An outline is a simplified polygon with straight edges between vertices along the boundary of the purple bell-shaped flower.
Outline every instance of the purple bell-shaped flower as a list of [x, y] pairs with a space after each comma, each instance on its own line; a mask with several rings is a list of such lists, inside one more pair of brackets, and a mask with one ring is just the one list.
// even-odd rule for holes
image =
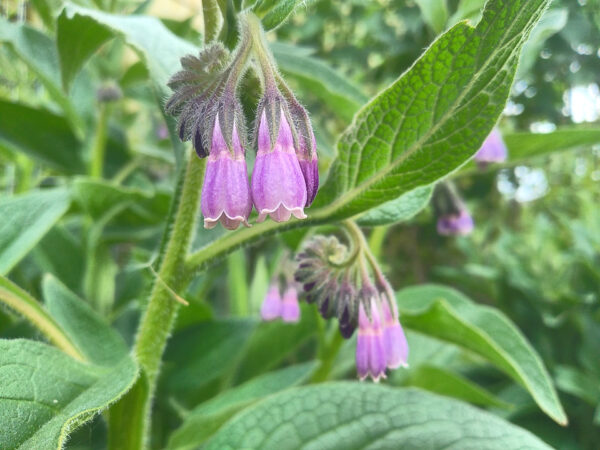
[[479, 151], [475, 154], [474, 159], [480, 166], [484, 166], [490, 163], [500, 163], [505, 161], [507, 157], [507, 148], [504, 142], [501, 134], [497, 128], [494, 128], [488, 137], [487, 137]]
[[300, 318], [300, 309], [298, 301], [298, 292], [294, 286], [290, 286], [286, 288], [283, 296], [281, 312], [281, 317], [284, 322], [292, 322], [290, 323], [298, 322]]
[[392, 310], [387, 300], [383, 299], [382, 303], [384, 336], [384, 344], [386, 356], [386, 364], [388, 368], [395, 369], [401, 366], [408, 367], [408, 354], [409, 350], [405, 335], [399, 321], [397, 307], [395, 301], [391, 301]]
[[274, 320], [280, 317], [282, 312], [282, 306], [283, 308], [282, 300], [278, 285], [277, 283], [273, 283], [269, 288], [261, 306], [261, 318], [266, 321]]
[[472, 217], [465, 207], [456, 213], [450, 213], [439, 217], [437, 223], [437, 230], [440, 235], [449, 236], [465, 236], [471, 233], [474, 228], [474, 222]]
[[272, 146], [265, 110], [262, 111], [258, 131], [258, 151], [252, 175], [252, 199], [259, 215], [257, 221], [263, 222], [268, 214], [276, 222], [286, 222], [292, 215], [299, 219], [303, 219], [307, 217], [304, 210], [307, 200], [307, 191], [305, 181], [294, 149], [292, 132], [286, 116], [282, 111], [276, 140]]
[[213, 130], [210, 151], [207, 162], [201, 197], [201, 210], [204, 217], [204, 228], [214, 228], [219, 221], [227, 229], [234, 230], [241, 224], [248, 226], [248, 218], [252, 209], [252, 204], [247, 173], [247, 168], [244, 153], [235, 124], [233, 128], [232, 141], [232, 151], [227, 147], [218, 118], [216, 116]]
[[359, 308], [358, 325], [358, 334], [356, 352], [356, 361], [358, 376], [363, 381], [368, 375], [376, 382], [382, 378], [386, 378], [385, 372], [387, 364], [383, 329], [377, 303], [372, 298], [370, 306], [371, 319], [370, 320], [361, 301]]

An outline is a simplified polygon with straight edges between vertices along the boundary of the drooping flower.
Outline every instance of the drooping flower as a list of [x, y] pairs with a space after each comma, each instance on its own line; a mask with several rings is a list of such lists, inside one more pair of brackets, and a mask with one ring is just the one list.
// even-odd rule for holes
[[433, 197], [433, 206], [437, 220], [437, 230], [440, 235], [449, 236], [464, 236], [470, 234], [474, 228], [474, 223], [473, 219], [455, 187], [449, 180], [436, 184]]
[[307, 200], [307, 193], [305, 181], [294, 149], [292, 132], [287, 118], [282, 109], [276, 140], [272, 145], [265, 107], [261, 114], [258, 130], [258, 151], [252, 175], [252, 198], [259, 215], [257, 221], [263, 222], [268, 214], [276, 222], [285, 222], [293, 215], [300, 220], [307, 217], [304, 210]]
[[261, 316], [263, 320], [268, 321], [274, 320], [280, 317], [282, 313], [283, 304], [279, 288], [277, 283], [272, 283], [268, 290], [266, 295], [261, 306]]
[[222, 132], [218, 115], [215, 119], [210, 151], [206, 167], [201, 197], [201, 210], [204, 217], [204, 227], [211, 229], [219, 222], [227, 229], [234, 230], [241, 224], [248, 226], [248, 218], [252, 209], [252, 204], [247, 173], [247, 167], [243, 150], [236, 127], [234, 123], [231, 141], [232, 151], [227, 145]]
[[293, 286], [288, 286], [285, 291], [283, 296], [281, 312], [281, 317], [284, 322], [298, 322], [300, 318], [300, 309], [298, 301], [298, 294], [296, 288]]
[[440, 235], [449, 236], [464, 236], [470, 234], [474, 228], [474, 222], [472, 217], [466, 209], [462, 209], [457, 213], [452, 213], [439, 217], [437, 223], [437, 230]]
[[474, 159], [479, 165], [483, 167], [490, 163], [500, 163], [505, 161], [507, 157], [507, 149], [501, 134], [497, 128], [494, 128], [488, 137], [487, 137], [479, 151], [475, 154]]
[[359, 309], [357, 346], [356, 347], [356, 361], [358, 376], [362, 381], [369, 375], [376, 383], [382, 378], [386, 378], [386, 352], [384, 340], [384, 331], [381, 322], [380, 313], [378, 309], [378, 305], [372, 297], [370, 303], [370, 319], [365, 310], [365, 305], [361, 302]]
[[297, 140], [296, 153], [305, 182], [307, 193], [307, 200], [305, 206], [308, 207], [312, 204], [317, 193], [319, 185], [318, 161], [316, 141], [308, 113], [294, 98], [289, 103], [289, 109], [291, 118], [296, 131]]

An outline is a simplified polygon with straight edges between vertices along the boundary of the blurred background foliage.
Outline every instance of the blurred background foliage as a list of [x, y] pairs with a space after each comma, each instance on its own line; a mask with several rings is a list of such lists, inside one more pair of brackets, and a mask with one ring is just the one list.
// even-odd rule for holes
[[[413, 385], [482, 405], [533, 432], [559, 449], [594, 449], [600, 440], [600, 142], [552, 154], [478, 171], [468, 167], [454, 176], [477, 224], [473, 235], [454, 239], [437, 236], [432, 210], [425, 210], [408, 223], [371, 229], [370, 242], [396, 289], [429, 281], [453, 286], [478, 302], [499, 308], [519, 327], [542, 357], [557, 386], [570, 423], [562, 428], [541, 413], [523, 389], [462, 348], [410, 331], [411, 369], [393, 373], [391, 384]], [[63, 5], [60, 0], [3, 1], [0, 5], [0, 189], [4, 198], [35, 188], [70, 185], [74, 193], [65, 218], [48, 223], [50, 230], [14, 265], [2, 271], [37, 298], [43, 298], [40, 281], [44, 273], [54, 273], [69, 289], [91, 302], [132, 343], [141, 303], [154, 277], [149, 267], [154, 257], [173, 190], [175, 160], [165, 121], [154, 99], [155, 93], [140, 58], [119, 38], [107, 41], [65, 90], [56, 69], [55, 20]], [[335, 153], [335, 141], [362, 103], [404, 72], [441, 32], [461, 20], [476, 22], [484, 0], [352, 0], [313, 2], [270, 35], [283, 72], [311, 112], [321, 153], [322, 174]], [[153, 431], [159, 447], [196, 404], [267, 370], [313, 359], [320, 328], [312, 309], [303, 307], [303, 321], [295, 327], [279, 323], [257, 324], [257, 313], [272, 273], [297, 246], [304, 233], [294, 232], [233, 254], [212, 269], [210, 277], [199, 274], [184, 297], [191, 305], [181, 310], [175, 335], [167, 351]], [[589, 128], [600, 124], [600, 0], [555, 0], [527, 45], [509, 104], [499, 125], [503, 132], [550, 132], [563, 127]], [[138, 12], [156, 16], [174, 33], [199, 46], [202, 39], [201, 7], [194, 1], [79, 0], [73, 3], [120, 13]], [[98, 419], [76, 432], [67, 448], [103, 448], [104, 423]], [[0, 311], [0, 337], [33, 336], [36, 332], [11, 312]], [[354, 378], [354, 344], [343, 343], [331, 377]], [[105, 164], [96, 175], [85, 170], [97, 145], [105, 149]], [[251, 111], [257, 81], [249, 76], [245, 93]], [[47, 50], [35, 54], [26, 38], [38, 40]], [[196, 247], [220, 230], [198, 233]], [[101, 101], [106, 92], [115, 94], [115, 101]], [[207, 327], [197, 324], [224, 316]], [[314, 79], [309, 71], [326, 75]], [[31, 28], [15, 31], [22, 23]]]

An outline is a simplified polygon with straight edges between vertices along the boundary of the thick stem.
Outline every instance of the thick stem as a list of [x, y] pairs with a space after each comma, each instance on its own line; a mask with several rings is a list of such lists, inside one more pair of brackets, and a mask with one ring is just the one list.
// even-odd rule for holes
[[173, 200], [175, 212], [167, 224], [167, 230], [164, 235], [158, 262], [158, 276], [154, 283], [149, 302], [138, 329], [134, 352], [141, 369], [140, 377], [128, 394], [110, 409], [110, 419], [109, 448], [123, 450], [137, 450], [149, 447], [150, 417], [152, 402], [163, 353], [175, 321], [180, 304], [173, 297], [172, 293], [181, 290], [187, 279], [184, 264], [194, 233], [205, 164], [205, 159], [199, 159], [192, 151], [190, 162], [184, 170], [183, 181], [179, 183]]

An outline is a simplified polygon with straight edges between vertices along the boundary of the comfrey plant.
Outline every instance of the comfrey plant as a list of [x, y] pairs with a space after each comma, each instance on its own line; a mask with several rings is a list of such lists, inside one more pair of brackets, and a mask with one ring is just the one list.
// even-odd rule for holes
[[[214, 43], [202, 51], [198, 57], [186, 56], [181, 61], [183, 69], [171, 78], [169, 85], [175, 92], [166, 104], [166, 111], [178, 117], [179, 136], [183, 141], [191, 140], [199, 157], [208, 158], [201, 199], [201, 205], [205, 228], [213, 228], [218, 221], [227, 229], [234, 230], [241, 224], [249, 226], [248, 220], [254, 204], [258, 214], [257, 222], [263, 222], [268, 215], [277, 222], [287, 222], [292, 215], [298, 219], [306, 219], [304, 208], [311, 205], [317, 193], [319, 182], [316, 142], [308, 114], [278, 72], [272, 55], [267, 46], [262, 28], [257, 18], [250, 14], [241, 19], [240, 42], [232, 58], [220, 43]], [[261, 78], [263, 94], [256, 111], [252, 150], [257, 151], [250, 185], [248, 181], [245, 149], [248, 148], [244, 115], [237, 91], [245, 72], [251, 64]]]
[[[27, 78], [27, 92], [42, 90], [45, 95], [20, 105], [19, 94], [0, 104], [1, 159], [22, 168], [4, 171], [25, 193], [0, 200], [0, 302], [29, 320], [36, 332], [25, 331], [31, 339], [0, 339], [0, 448], [61, 448], [73, 430], [101, 411], [107, 426], [92, 425], [94, 435], [106, 431], [106, 449], [139, 450], [150, 448], [226, 448], [291, 449], [322, 442], [326, 448], [362, 447], [468, 446], [547, 448], [536, 438], [500, 418], [455, 400], [399, 386], [401, 382], [435, 390], [441, 368], [419, 367], [417, 357], [406, 377], [390, 371], [408, 365], [409, 350], [402, 325], [475, 354], [468, 364], [485, 360], [529, 392], [544, 412], [563, 425], [567, 419], [539, 356], [509, 319], [447, 287], [430, 285], [411, 286], [394, 293], [375, 255], [383, 246], [386, 231], [412, 218], [433, 201], [442, 235], [467, 234], [473, 227], [472, 217], [448, 181], [475, 156], [505, 108], [523, 46], [550, 0], [487, 0], [476, 25], [469, 25], [453, 2], [447, 2], [454, 26], [438, 22], [440, 36], [413, 49], [428, 49], [405, 70], [405, 59], [382, 62], [383, 75], [373, 78], [373, 89], [381, 88], [371, 99], [321, 58], [268, 45], [264, 35], [313, 3], [299, 0], [203, 0], [203, 42], [177, 36], [154, 18], [84, 8], [67, 2], [57, 10], [40, 14], [49, 32], [0, 19], [1, 39], [12, 57], [24, 60], [13, 68], [39, 76], [40, 82]], [[148, 146], [173, 144], [173, 159], [158, 151], [162, 179], [153, 187], [155, 161], [116, 147], [113, 127], [127, 136], [136, 134], [130, 118], [152, 124], [162, 121], [161, 111], [170, 115], [165, 131], [147, 133]], [[311, 117], [336, 116], [314, 130], [336, 147], [318, 156], [311, 119], [277, 69], [276, 61], [316, 106]], [[441, 373], [449, 391], [469, 389], [485, 405], [503, 404], [467, 380]], [[125, 111], [135, 77], [144, 77], [151, 89], [144, 89], [142, 113]], [[89, 84], [108, 73], [119, 76], [119, 91], [103, 92], [95, 103]], [[273, 258], [285, 246], [295, 253], [293, 270], [284, 274]], [[128, 45], [141, 57], [132, 67], [111, 67]], [[21, 329], [11, 315], [1, 314], [0, 331], [11, 337]], [[410, 258], [402, 254], [385, 255], [392, 268]], [[354, 357], [358, 379], [387, 380], [384, 386], [357, 382], [352, 365]], [[388, 86], [378, 86], [393, 70], [400, 76]], [[85, 62], [104, 41], [102, 56]], [[419, 338], [415, 339], [410, 352], [419, 354]], [[42, 189], [27, 192], [41, 178]], [[32, 175], [21, 187], [20, 174]], [[177, 321], [183, 303], [190, 306]], [[260, 253], [249, 247], [261, 241]], [[318, 163], [325, 180], [320, 186]], [[29, 292], [44, 296], [39, 303]], [[368, 244], [363, 230], [371, 228]]]

